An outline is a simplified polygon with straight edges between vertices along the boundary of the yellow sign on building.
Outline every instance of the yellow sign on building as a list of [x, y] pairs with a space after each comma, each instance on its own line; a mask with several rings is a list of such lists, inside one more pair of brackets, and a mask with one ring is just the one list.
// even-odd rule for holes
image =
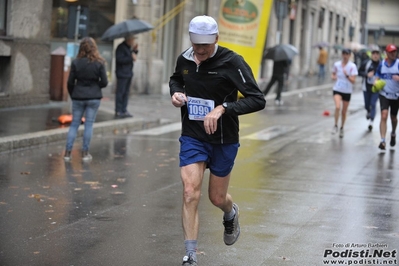
[[259, 76], [260, 67], [262, 59], [271, 8], [272, 8], [273, 0], [222, 0], [219, 16], [219, 44], [232, 50], [243, 56], [246, 61], [252, 69], [255, 79]]

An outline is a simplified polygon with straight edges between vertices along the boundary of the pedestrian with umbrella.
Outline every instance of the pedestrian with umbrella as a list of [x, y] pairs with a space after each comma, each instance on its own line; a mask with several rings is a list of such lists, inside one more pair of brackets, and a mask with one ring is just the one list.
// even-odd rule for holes
[[122, 118], [133, 117], [127, 110], [128, 100], [129, 96], [130, 86], [133, 76], [133, 69], [134, 63], [137, 59], [138, 49], [138, 45], [135, 41], [135, 37], [132, 35], [125, 37], [124, 41], [118, 45], [115, 53], [116, 71], [117, 82], [116, 86], [115, 105], [115, 118]]
[[153, 29], [153, 26], [145, 21], [134, 18], [135, 19], [126, 20], [112, 26], [102, 35], [102, 40], [109, 41], [119, 38], [124, 38], [124, 41], [118, 45], [115, 53], [116, 69], [116, 76], [117, 80], [115, 100], [115, 118], [125, 118], [133, 116], [127, 110], [130, 87], [133, 76], [133, 69], [134, 63], [137, 59], [138, 50], [138, 46], [135, 35], [136, 34], [148, 31]]
[[282, 45], [278, 45], [268, 49], [264, 57], [266, 59], [272, 59], [274, 62], [272, 75], [271, 79], [263, 92], [264, 95], [266, 96], [276, 81], [278, 84], [277, 91], [275, 100], [275, 104], [280, 105], [284, 104], [281, 99], [281, 95], [283, 88], [284, 84], [285, 76], [288, 75], [290, 62], [291, 64], [292, 57], [298, 53], [297, 49], [291, 45], [284, 44]]
[[324, 80], [325, 76], [325, 66], [327, 63], [328, 58], [328, 54], [327, 50], [324, 49], [323, 46], [319, 46], [319, 56], [317, 62], [317, 63], [319, 66], [318, 79], [320, 80]]

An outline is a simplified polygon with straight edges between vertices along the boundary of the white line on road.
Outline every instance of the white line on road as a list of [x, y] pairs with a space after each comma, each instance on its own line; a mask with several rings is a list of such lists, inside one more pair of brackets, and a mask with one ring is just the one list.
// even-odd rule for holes
[[173, 123], [149, 129], [132, 132], [132, 135], [149, 135], [156, 136], [164, 134], [181, 130], [181, 122], [175, 122], [177, 123]]
[[285, 134], [292, 131], [296, 129], [297, 128], [293, 126], [289, 126], [277, 125], [275, 126], [269, 127], [263, 130], [242, 137], [241, 139], [261, 140], [269, 140]]

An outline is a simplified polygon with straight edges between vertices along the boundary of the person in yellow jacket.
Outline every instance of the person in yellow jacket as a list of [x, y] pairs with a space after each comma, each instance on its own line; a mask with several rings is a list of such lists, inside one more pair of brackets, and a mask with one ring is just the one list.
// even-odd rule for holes
[[324, 79], [325, 75], [325, 66], [327, 62], [328, 56], [328, 52], [321, 46], [319, 46], [319, 55], [317, 63], [318, 63], [319, 67], [318, 78], [322, 80]]

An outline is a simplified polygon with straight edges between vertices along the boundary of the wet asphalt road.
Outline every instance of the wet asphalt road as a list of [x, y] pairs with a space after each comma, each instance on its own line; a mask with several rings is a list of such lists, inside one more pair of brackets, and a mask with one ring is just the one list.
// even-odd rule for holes
[[[266, 110], [241, 117], [241, 145], [233, 172], [229, 191], [240, 208], [241, 235], [238, 242], [230, 247], [223, 245], [222, 213], [209, 203], [205, 181], [200, 207], [199, 265], [215, 266], [278, 265], [308, 266], [331, 265], [333, 260], [342, 260], [345, 265], [397, 265], [396, 251], [399, 247], [399, 159], [397, 147], [383, 152], [378, 151], [379, 134], [376, 129], [368, 133], [360, 93], [354, 93], [343, 140], [331, 134], [332, 117], [321, 116], [324, 110], [334, 110], [330, 91], [305, 93], [285, 98], [284, 106], [276, 106], [269, 101]], [[94, 159], [91, 163], [81, 163], [79, 153], [80, 141], [76, 142], [72, 162], [65, 164], [62, 157], [64, 142], [8, 153], [0, 154], [0, 266], [41, 265], [132, 265], [136, 266], [165, 265], [180, 265], [184, 250], [180, 213], [181, 207], [181, 186], [178, 167], [179, 133], [177, 123], [154, 130], [138, 132], [115, 132], [94, 137], [90, 148]], [[374, 250], [386, 252], [382, 258], [375, 258]]]

